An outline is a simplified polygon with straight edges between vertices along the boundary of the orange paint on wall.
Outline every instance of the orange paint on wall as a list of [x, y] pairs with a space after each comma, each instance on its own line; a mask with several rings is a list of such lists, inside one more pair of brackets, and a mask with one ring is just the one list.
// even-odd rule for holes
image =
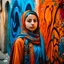
[[44, 38], [45, 44], [46, 54], [47, 56], [49, 61], [47, 62], [55, 64], [63, 63], [64, 62], [64, 58], [63, 58], [59, 56], [59, 51], [60, 53], [58, 46], [62, 37], [64, 37], [64, 31], [63, 33], [64, 29], [62, 26], [62, 21], [60, 17], [60, 10], [61, 8], [59, 6], [60, 0], [54, 0], [56, 1], [48, 0], [44, 0], [44, 3], [40, 3], [43, 1], [41, 0], [40, 0], [39, 9], [39, 14], [40, 26], [40, 30], [42, 34], [42, 35]]

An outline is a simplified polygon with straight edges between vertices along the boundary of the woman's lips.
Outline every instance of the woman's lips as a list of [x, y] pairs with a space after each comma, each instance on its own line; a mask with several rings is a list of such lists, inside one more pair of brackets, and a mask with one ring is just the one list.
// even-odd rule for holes
[[36, 27], [31, 27], [29, 28], [34, 29]]

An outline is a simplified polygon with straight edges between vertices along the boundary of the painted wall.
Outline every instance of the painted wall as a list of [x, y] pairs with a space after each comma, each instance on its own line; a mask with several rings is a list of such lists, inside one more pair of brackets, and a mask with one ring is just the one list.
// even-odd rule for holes
[[[2, 0], [2, 10], [0, 13], [0, 48], [3, 53], [5, 49], [5, 16], [6, 18], [5, 11], [5, 5], [6, 1], [7, 1], [9, 0], [5, 0], [5, 1]], [[9, 1], [10, 2], [10, 0]]]
[[[0, 45], [2, 42], [5, 42], [6, 50], [10, 56], [10, 51], [13, 44], [13, 43], [17, 37], [18, 34], [20, 34], [20, 27], [22, 24], [20, 20], [21, 18], [22, 13], [27, 10], [29, 9], [31, 10], [35, 10], [37, 13], [39, 17], [40, 23], [40, 30], [42, 34], [43, 38], [44, 36], [45, 45], [46, 55], [48, 59], [48, 62], [46, 63], [52, 64], [50, 63], [55, 64], [60, 64], [64, 63], [64, 5], [62, 5], [63, 3], [60, 4], [61, 1], [64, 1], [64, 0], [37, 0], [39, 1], [35, 0], [11, 0], [8, 5], [9, 7], [8, 11], [3, 11], [4, 13], [4, 17], [2, 16], [4, 18], [3, 21], [2, 19], [3, 23], [0, 22], [1, 25], [0, 26], [3, 26], [5, 25], [6, 30], [5, 28], [4, 30], [4, 26], [3, 29], [2, 33], [1, 31], [0, 33], [1, 34], [0, 39], [1, 37], [0, 43], [1, 41]], [[2, 28], [0, 29], [1, 30], [2, 30]]]
[[5, 39], [6, 43], [6, 49], [9, 55], [10, 55], [10, 51], [13, 44], [15, 40], [20, 33], [21, 29], [20, 31], [21, 24], [22, 26], [21, 17], [22, 13], [27, 10], [35, 10], [35, 1], [33, 0], [11, 0], [11, 1], [8, 12], [8, 19], [7, 24], [6, 28], [7, 26], [6, 35], [6, 41]]
[[42, 34], [42, 36], [43, 36], [45, 41], [46, 55], [48, 59], [48, 62], [46, 63], [53, 64], [64, 64], [64, 3], [63, 5], [64, 1], [64, 0], [45, 0], [43, 4], [42, 0], [40, 0], [39, 4], [40, 2], [39, 7], [39, 12], [40, 26], [40, 30]]

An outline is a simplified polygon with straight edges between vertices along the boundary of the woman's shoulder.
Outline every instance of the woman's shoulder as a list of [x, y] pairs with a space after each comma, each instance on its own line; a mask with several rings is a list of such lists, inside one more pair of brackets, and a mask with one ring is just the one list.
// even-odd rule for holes
[[25, 40], [22, 38], [18, 38], [17, 37], [16, 42], [23, 42]]
[[24, 39], [20, 38], [17, 38], [14, 43], [14, 45], [16, 45], [24, 43]]

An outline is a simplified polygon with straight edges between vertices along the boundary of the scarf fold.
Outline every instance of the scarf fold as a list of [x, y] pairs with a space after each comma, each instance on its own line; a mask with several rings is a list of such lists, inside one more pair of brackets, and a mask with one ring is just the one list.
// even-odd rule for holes
[[28, 41], [36, 45], [40, 45], [40, 37], [39, 32], [36, 34], [33, 33], [29, 31], [28, 32], [24, 30], [20, 33], [23, 35], [25, 35], [25, 38], [29, 40]]

